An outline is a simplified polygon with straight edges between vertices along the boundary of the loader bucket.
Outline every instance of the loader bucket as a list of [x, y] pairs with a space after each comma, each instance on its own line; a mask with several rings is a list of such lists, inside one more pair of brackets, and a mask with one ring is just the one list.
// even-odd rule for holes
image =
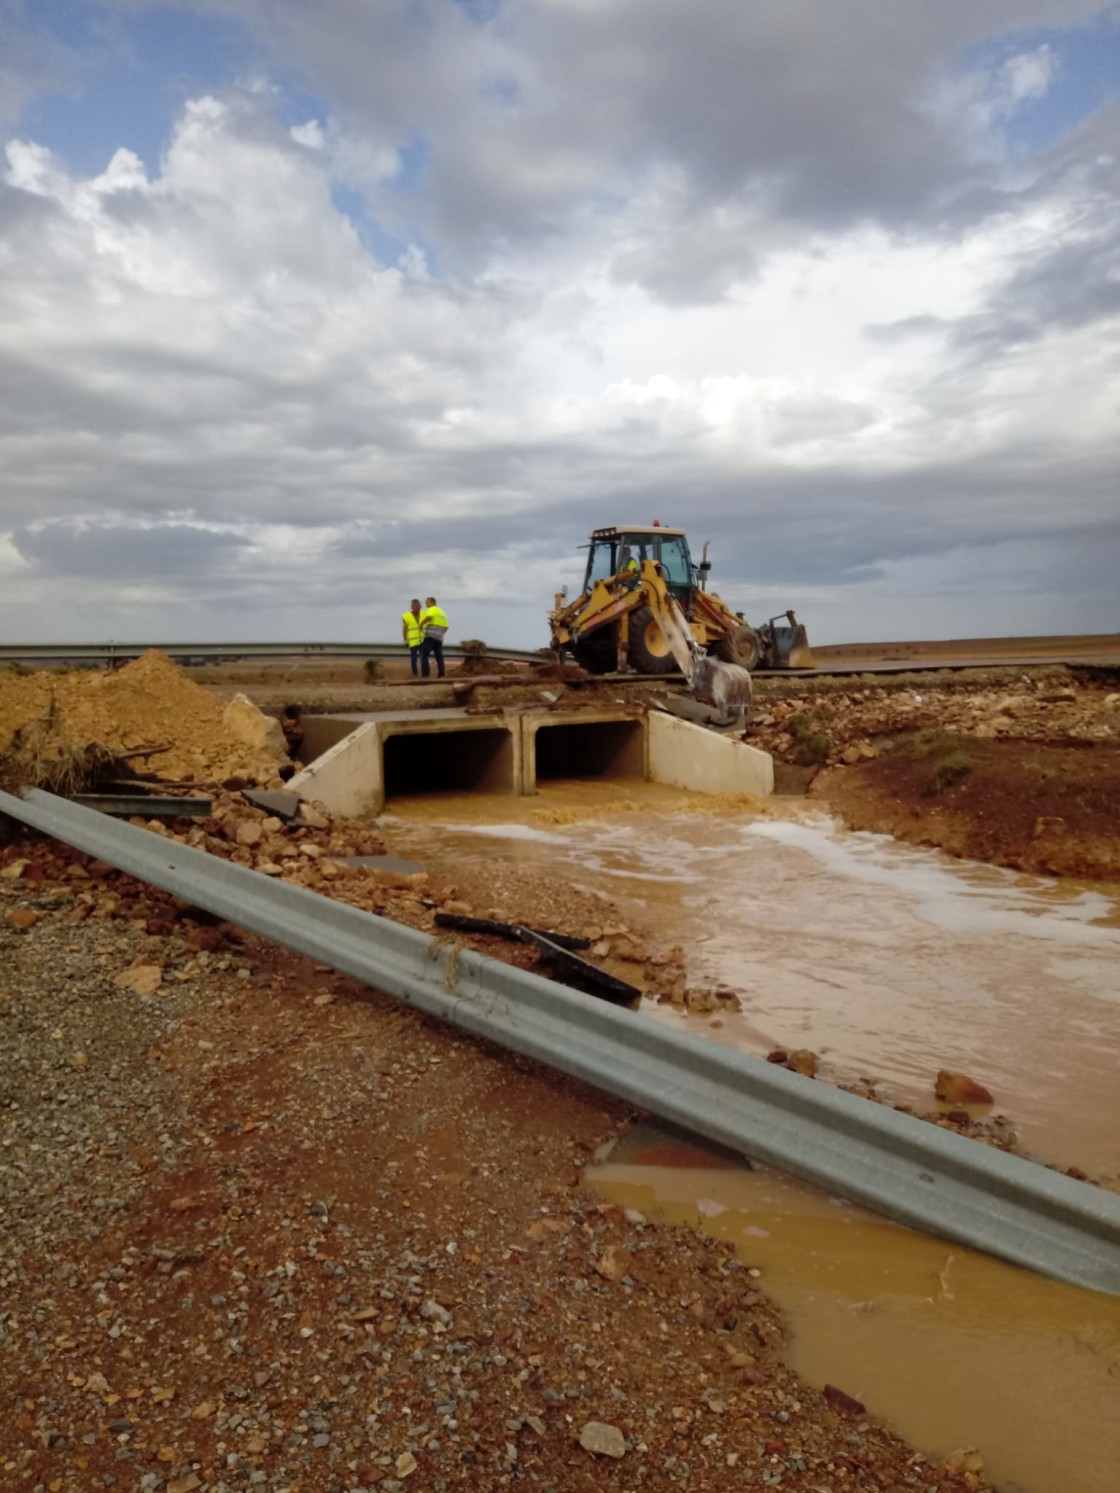
[[810, 669], [816, 666], [808, 641], [806, 629], [803, 624], [797, 623], [793, 625], [772, 627], [773, 641], [773, 657], [770, 666], [775, 668]]

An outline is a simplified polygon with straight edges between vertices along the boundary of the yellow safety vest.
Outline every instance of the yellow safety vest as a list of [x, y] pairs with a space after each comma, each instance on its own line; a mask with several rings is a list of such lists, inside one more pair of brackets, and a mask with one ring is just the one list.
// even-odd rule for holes
[[430, 625], [441, 627], [446, 630], [449, 626], [447, 616], [439, 606], [433, 606], [424, 610], [420, 617], [420, 623], [425, 632]]
[[409, 610], [402, 614], [402, 620], [407, 630], [407, 647], [417, 647], [421, 645], [423, 632], [421, 620]]

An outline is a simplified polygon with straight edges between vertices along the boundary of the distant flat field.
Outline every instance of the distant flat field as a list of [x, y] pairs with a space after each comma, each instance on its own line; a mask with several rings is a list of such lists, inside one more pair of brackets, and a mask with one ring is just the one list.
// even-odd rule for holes
[[[1097, 635], [1037, 636], [928, 641], [906, 641], [812, 646], [815, 662], [826, 671], [866, 667], [870, 670], [908, 664], [929, 667], [937, 665], [1035, 663], [1070, 661], [1120, 664], [1120, 633]], [[290, 698], [318, 704], [339, 694], [356, 699], [380, 687], [412, 683], [407, 660], [380, 660], [373, 678], [368, 677], [362, 659], [250, 659], [238, 663], [202, 665], [188, 670], [193, 678], [226, 694], [249, 688], [259, 703], [273, 705]], [[448, 677], [458, 675], [458, 662], [448, 662]], [[421, 693], [439, 689], [435, 682], [430, 685], [416, 684]]]
[[942, 660], [953, 663], [1062, 660], [1096, 662], [1120, 660], [1120, 633], [1094, 635], [1062, 635], [841, 644], [812, 646], [817, 663], [826, 666], [866, 663], [920, 662], [925, 664]]

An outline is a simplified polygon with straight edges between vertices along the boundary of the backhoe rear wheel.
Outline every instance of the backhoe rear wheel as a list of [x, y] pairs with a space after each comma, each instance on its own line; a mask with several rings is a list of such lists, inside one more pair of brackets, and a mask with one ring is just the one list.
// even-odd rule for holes
[[749, 671], [756, 669], [760, 665], [762, 654], [762, 642], [757, 632], [747, 624], [741, 624], [718, 640], [715, 650], [718, 657], [729, 663], [738, 664]]
[[628, 662], [635, 671], [649, 675], [671, 673], [678, 667], [664, 633], [654, 618], [650, 608], [646, 606], [636, 609], [630, 616], [629, 629]]

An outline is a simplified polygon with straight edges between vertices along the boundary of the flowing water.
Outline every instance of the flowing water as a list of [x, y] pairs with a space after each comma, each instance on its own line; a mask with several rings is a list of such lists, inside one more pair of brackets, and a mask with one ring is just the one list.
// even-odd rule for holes
[[[871, 1079], [888, 1096], [933, 1108], [932, 1082], [939, 1068], [961, 1069], [988, 1085], [1032, 1155], [1115, 1182], [1120, 1178], [1120, 891], [1022, 875], [915, 849], [876, 835], [847, 833], [804, 802], [714, 803], [649, 785], [554, 783], [534, 799], [462, 797], [404, 801], [387, 823], [393, 848], [423, 861], [426, 853], [482, 866], [501, 861], [606, 892], [637, 928], [656, 929], [659, 942], [685, 946], [690, 982], [732, 987], [744, 1001], [741, 1016], [721, 1011], [717, 1024], [649, 1005], [644, 1012], [758, 1054], [777, 1046], [811, 1048], [823, 1057], [822, 1077]], [[890, 1224], [771, 1171], [683, 1166], [638, 1135], [594, 1179], [610, 1195], [724, 1237], [760, 1269], [791, 1322], [791, 1361], [812, 1383], [832, 1382], [859, 1398], [915, 1444], [943, 1454], [963, 1444], [979, 1446], [993, 1479], [1035, 1493], [1102, 1493], [1120, 1485], [1120, 1301], [1069, 1288]]]

